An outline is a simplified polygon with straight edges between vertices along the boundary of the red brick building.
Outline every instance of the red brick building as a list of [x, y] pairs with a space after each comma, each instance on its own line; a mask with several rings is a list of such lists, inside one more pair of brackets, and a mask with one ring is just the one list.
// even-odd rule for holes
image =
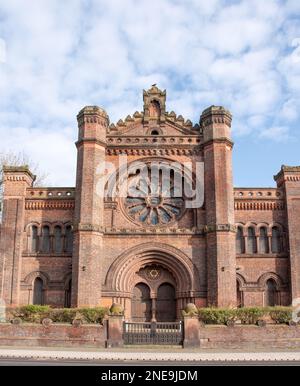
[[[113, 302], [123, 303], [127, 318], [139, 320], [155, 318], [159, 320], [172, 320], [180, 315], [180, 311], [188, 302], [194, 302], [199, 306], [236, 306], [289, 305], [294, 298], [300, 297], [300, 167], [283, 167], [275, 177], [276, 188], [233, 188], [232, 165], [231, 114], [222, 107], [212, 106], [203, 111], [198, 124], [193, 125], [191, 121], [166, 110], [166, 93], [154, 86], [143, 94], [144, 109], [112, 125], [105, 110], [95, 106], [83, 108], [78, 115], [79, 136], [76, 144], [78, 153], [76, 187], [56, 188], [33, 187], [34, 175], [25, 167], [4, 167], [4, 195], [0, 250], [0, 295], [8, 305], [34, 304], [48, 304], [58, 306], [109, 306]], [[109, 176], [105, 186], [107, 191], [117, 191], [113, 181], [120, 182], [124, 177], [133, 182], [139, 170], [130, 173], [118, 166], [120, 155], [126, 155], [129, 166], [139, 161], [147, 165], [154, 161], [162, 164], [190, 162], [193, 166], [190, 178], [195, 178], [194, 167], [199, 162], [204, 163], [204, 202], [201, 207], [187, 208], [179, 198], [167, 200], [153, 197], [149, 187], [145, 197], [138, 199], [107, 194], [103, 197], [97, 193], [97, 185], [105, 173]], [[115, 165], [114, 180], [106, 169], [100, 169], [105, 161]]]

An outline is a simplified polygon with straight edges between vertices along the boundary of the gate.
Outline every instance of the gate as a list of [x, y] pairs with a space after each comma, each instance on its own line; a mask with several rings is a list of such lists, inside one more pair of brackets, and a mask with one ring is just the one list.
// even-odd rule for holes
[[125, 345], [183, 345], [183, 321], [178, 322], [150, 322], [146, 323], [138, 322], [124, 322], [123, 327], [123, 337]]

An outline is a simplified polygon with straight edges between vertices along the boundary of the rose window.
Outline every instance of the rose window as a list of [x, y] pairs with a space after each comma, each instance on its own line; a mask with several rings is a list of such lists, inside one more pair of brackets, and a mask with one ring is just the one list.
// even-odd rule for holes
[[129, 177], [128, 188], [128, 194], [124, 202], [126, 212], [133, 221], [152, 226], [159, 225], [164, 225], [177, 220], [182, 214], [184, 207], [184, 198], [175, 196], [176, 191], [174, 187], [174, 181], [170, 180], [167, 184], [162, 183], [162, 174], [156, 177], [142, 178], [138, 175]]

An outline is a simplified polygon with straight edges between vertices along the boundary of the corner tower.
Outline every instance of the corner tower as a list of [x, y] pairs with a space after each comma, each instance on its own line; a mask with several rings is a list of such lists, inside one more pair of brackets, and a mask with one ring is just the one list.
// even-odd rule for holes
[[77, 164], [76, 191], [74, 227], [74, 242], [72, 266], [72, 306], [77, 307], [85, 306], [90, 307], [99, 305], [101, 301], [101, 260], [103, 257], [103, 212], [104, 201], [103, 196], [97, 189], [99, 168], [105, 161], [106, 139], [106, 132], [109, 122], [108, 116], [104, 110], [96, 106], [89, 106], [82, 109], [77, 116], [79, 132], [78, 139], [76, 144], [78, 153]]
[[295, 166], [295, 167], [283, 165], [279, 173], [274, 178], [279, 188], [283, 188], [285, 193], [286, 207], [286, 213], [288, 229], [289, 241], [290, 261], [291, 293], [292, 301], [299, 304], [300, 300], [300, 166]]
[[26, 189], [32, 186], [35, 177], [30, 171], [27, 166], [3, 166], [4, 189], [3, 202], [3, 212], [0, 247], [0, 297], [5, 301], [7, 306], [19, 305], [20, 286], [20, 282], [22, 263], [23, 239], [25, 212], [25, 205]]
[[232, 150], [233, 144], [231, 140], [231, 123], [232, 117], [229, 111], [226, 110], [222, 107], [212, 106], [202, 112], [200, 123], [203, 129], [204, 166], [205, 170], [205, 198], [206, 220], [207, 270], [208, 305], [220, 307], [234, 307], [236, 304], [236, 263], [234, 207], [232, 167]]

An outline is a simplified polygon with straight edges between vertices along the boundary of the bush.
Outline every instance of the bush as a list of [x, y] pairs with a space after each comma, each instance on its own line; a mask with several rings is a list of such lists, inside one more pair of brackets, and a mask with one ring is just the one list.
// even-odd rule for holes
[[271, 308], [269, 313], [271, 318], [275, 323], [280, 324], [288, 324], [292, 319], [292, 312], [293, 312], [291, 307], [274, 307], [272, 310]]
[[26, 305], [28, 306], [23, 306], [14, 310], [13, 312], [13, 316], [16, 317], [20, 318], [22, 321], [34, 323], [41, 323], [41, 321], [45, 318], [47, 318], [50, 310], [50, 306], [30, 305]]
[[106, 308], [98, 307], [96, 308], [89, 308], [79, 309], [78, 312], [82, 315], [85, 322], [90, 323], [102, 323], [104, 317], [108, 310]]
[[245, 308], [247, 307], [243, 308], [240, 308], [236, 310], [237, 314], [237, 318], [241, 321], [242, 324], [257, 324], [257, 322], [268, 314], [268, 310], [267, 308], [259, 307], [253, 307]]
[[109, 309], [101, 307], [91, 308], [82, 308], [84, 309], [76, 308], [52, 308], [48, 306], [43, 306], [29, 305], [21, 307], [18, 308], [10, 309], [8, 315], [9, 319], [20, 318], [23, 322], [36, 323], [41, 323], [43, 319], [49, 318], [55, 323], [72, 323], [74, 319], [80, 319], [83, 323], [87, 323], [94, 324], [98, 323], [102, 324], [104, 316], [107, 314], [108, 310]]
[[77, 310], [75, 309], [68, 308], [65, 308], [61, 309], [52, 309], [49, 314], [49, 318], [53, 320], [54, 323], [72, 323], [72, 322], [76, 315]]
[[268, 322], [272, 321], [278, 324], [288, 324], [292, 318], [292, 307], [246, 307], [244, 308], [233, 309], [213, 308], [202, 308], [198, 309], [199, 320], [205, 324], [226, 325], [233, 321], [239, 321], [245, 325], [257, 325], [259, 321], [261, 325], [263, 321]]
[[200, 322], [201, 321], [206, 324], [216, 324], [220, 325], [223, 324], [227, 324], [228, 321], [234, 321], [237, 319], [236, 314], [237, 310], [233, 309], [211, 308], [202, 308], [198, 310]]

